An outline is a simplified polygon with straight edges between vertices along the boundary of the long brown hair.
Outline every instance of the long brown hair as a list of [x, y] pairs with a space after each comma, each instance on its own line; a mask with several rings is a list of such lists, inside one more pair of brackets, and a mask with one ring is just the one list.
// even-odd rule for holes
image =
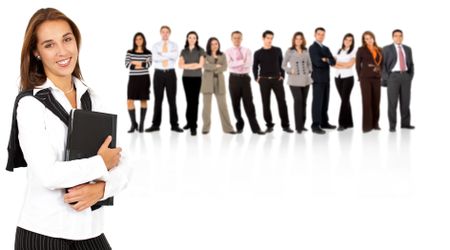
[[302, 44], [300, 46], [302, 50], [302, 51], [306, 51], [307, 50], [306, 47], [306, 41], [304, 37], [304, 34], [301, 32], [298, 32], [294, 33], [294, 34], [292, 38], [292, 43], [291, 50], [295, 50], [296, 49], [295, 44], [295, 40], [297, 36], [301, 36], [302, 40]]
[[[47, 77], [44, 71], [42, 62], [35, 57], [34, 53], [37, 48], [37, 30], [40, 25], [46, 21], [62, 20], [67, 22], [71, 28], [75, 38], [78, 50], [80, 48], [81, 40], [80, 31], [73, 21], [57, 9], [51, 8], [43, 8], [36, 11], [29, 21], [25, 34], [21, 53], [20, 76], [21, 76], [20, 87], [21, 91], [29, 90], [41, 85], [45, 82]], [[82, 79], [82, 76], [79, 64], [79, 60], [77, 60], [76, 65], [72, 74], [75, 77]]]
[[374, 33], [370, 31], [365, 31], [362, 36], [362, 43], [363, 47], [367, 47], [367, 45], [365, 41], [364, 37], [367, 35], [371, 36], [373, 38], [374, 42], [373, 46], [379, 51], [381, 51], [381, 48], [377, 45]]

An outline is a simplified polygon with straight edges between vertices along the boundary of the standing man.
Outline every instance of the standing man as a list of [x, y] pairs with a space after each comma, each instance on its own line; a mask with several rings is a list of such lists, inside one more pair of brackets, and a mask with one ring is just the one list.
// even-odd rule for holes
[[252, 55], [250, 49], [241, 46], [242, 38], [242, 33], [239, 31], [234, 31], [231, 35], [231, 39], [234, 46], [226, 51], [228, 66], [230, 74], [229, 79], [229, 89], [233, 107], [234, 114], [237, 121], [236, 126], [237, 133], [242, 133], [245, 124], [241, 114], [241, 109], [240, 105], [242, 99], [244, 107], [251, 129], [253, 133], [262, 135], [265, 134], [261, 130], [256, 118], [255, 108], [253, 102], [252, 92], [250, 83], [251, 79], [249, 75], [252, 65]]
[[264, 119], [265, 119], [267, 128], [265, 133], [269, 133], [273, 131], [274, 124], [272, 121], [272, 116], [270, 108], [270, 100], [271, 90], [273, 90], [277, 99], [278, 109], [281, 120], [282, 127], [284, 132], [292, 133], [293, 131], [289, 126], [289, 121], [287, 107], [285, 99], [285, 93], [283, 83], [285, 73], [281, 66], [283, 61], [282, 52], [280, 48], [272, 46], [272, 42], [274, 34], [271, 30], [266, 30], [263, 34], [263, 47], [254, 53], [253, 72], [255, 79], [259, 84], [262, 98]]
[[390, 132], [395, 132], [396, 128], [397, 114], [397, 103], [400, 102], [401, 128], [408, 129], [414, 129], [415, 127], [411, 125], [410, 112], [411, 84], [414, 74], [414, 66], [411, 48], [402, 44], [403, 40], [403, 32], [397, 28], [392, 33], [394, 43], [383, 48], [383, 63], [382, 78], [383, 86], [387, 86], [388, 104], [388, 115], [390, 127]]
[[147, 132], [159, 131], [161, 122], [162, 108], [162, 104], [164, 93], [164, 89], [166, 89], [168, 102], [170, 109], [170, 116], [171, 130], [180, 133], [184, 131], [178, 126], [178, 119], [176, 103], [177, 80], [175, 70], [175, 62], [179, 55], [178, 52], [178, 48], [177, 44], [169, 40], [169, 38], [171, 31], [170, 27], [166, 26], [162, 26], [160, 29], [160, 33], [162, 40], [153, 45], [152, 49], [154, 66], [155, 66], [154, 81], [154, 88], [155, 102], [153, 119], [151, 127], [145, 130]]
[[313, 132], [319, 134], [323, 134], [327, 133], [322, 129], [335, 129], [336, 125], [331, 125], [328, 120], [328, 111], [330, 88], [330, 65], [335, 66], [335, 60], [329, 48], [323, 45], [323, 43], [325, 36], [325, 29], [321, 27], [315, 28], [315, 37], [316, 41], [310, 46], [309, 51], [313, 67], [312, 77], [313, 79], [313, 90], [312, 113], [313, 122], [311, 127]]

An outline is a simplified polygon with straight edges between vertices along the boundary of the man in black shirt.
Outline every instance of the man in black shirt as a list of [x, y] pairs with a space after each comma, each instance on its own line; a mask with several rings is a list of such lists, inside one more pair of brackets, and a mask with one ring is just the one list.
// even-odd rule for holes
[[271, 90], [273, 90], [276, 96], [281, 123], [284, 132], [292, 133], [293, 131], [289, 126], [289, 121], [284, 89], [283, 82], [285, 72], [284, 71], [281, 66], [283, 61], [282, 52], [280, 48], [272, 46], [272, 42], [274, 33], [268, 30], [263, 33], [263, 38], [264, 46], [254, 53], [253, 72], [255, 79], [259, 84], [262, 98], [264, 119], [265, 119], [267, 128], [266, 132], [269, 133], [273, 131], [274, 124], [272, 121], [272, 116], [270, 108], [270, 100]]

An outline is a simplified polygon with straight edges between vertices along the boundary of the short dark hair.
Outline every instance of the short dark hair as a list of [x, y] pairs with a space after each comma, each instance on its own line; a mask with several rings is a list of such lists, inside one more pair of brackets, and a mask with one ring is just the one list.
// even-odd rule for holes
[[403, 36], [403, 34], [402, 30], [398, 29], [396, 29], [392, 31], [392, 36], [394, 36], [394, 34], [398, 32], [402, 34]]
[[315, 30], [315, 34], [319, 31], [321, 31], [326, 32], [325, 28], [321, 27], [317, 27]]
[[160, 32], [164, 29], [166, 29], [170, 32], [168, 33], [171, 33], [171, 28], [169, 26], [165, 25], [163, 25], [162, 27], [161, 25]]
[[238, 31], [237, 29], [235, 32], [234, 30], [231, 34], [231, 36], [236, 35], [234, 34], [238, 34], [242, 36], [242, 32]]
[[264, 39], [267, 35], [271, 35], [274, 36], [274, 34], [271, 30], [267, 30], [263, 32], [262, 36]]

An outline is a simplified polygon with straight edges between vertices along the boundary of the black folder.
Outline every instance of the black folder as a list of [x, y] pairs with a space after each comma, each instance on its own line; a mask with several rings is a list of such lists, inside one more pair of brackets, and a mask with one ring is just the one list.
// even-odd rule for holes
[[[71, 111], [70, 115], [66, 148], [65, 155], [65, 160], [67, 161], [91, 157], [97, 155], [98, 150], [109, 134], [112, 136], [112, 140], [108, 148], [116, 148], [116, 137], [117, 115], [105, 113], [75, 109]], [[113, 205], [113, 196], [105, 200], [100, 201], [93, 205], [92, 208], [94, 210], [104, 205]]]

